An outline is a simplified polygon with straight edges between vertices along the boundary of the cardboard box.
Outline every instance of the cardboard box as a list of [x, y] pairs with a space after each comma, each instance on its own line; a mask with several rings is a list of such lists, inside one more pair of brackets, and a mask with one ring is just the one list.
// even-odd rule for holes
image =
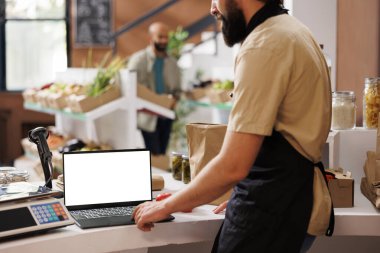
[[151, 158], [151, 162], [153, 167], [167, 171], [169, 170], [170, 166], [170, 158], [168, 156], [164, 155], [152, 155]]
[[50, 93], [52, 94], [48, 94], [47, 99], [47, 103], [50, 108], [61, 110], [65, 108], [67, 106], [66, 97], [66, 96], [61, 93]]
[[38, 91], [35, 96], [36, 100], [36, 103], [43, 107], [49, 107], [47, 98], [50, 93], [48, 90], [40, 90], [42, 91]]
[[24, 101], [25, 102], [33, 103], [37, 103], [36, 97], [37, 91], [33, 89], [27, 89], [23, 91], [22, 94]]
[[172, 109], [175, 103], [175, 99], [170, 95], [161, 95], [157, 94], [146, 87], [144, 85], [138, 84], [137, 87], [137, 96], [143, 99], [153, 103], [169, 109]]
[[159, 191], [163, 189], [165, 185], [165, 184], [163, 176], [157, 174], [153, 174], [152, 177], [152, 190], [155, 191]]
[[340, 172], [330, 170], [326, 170], [335, 174], [336, 179], [332, 179], [328, 181], [328, 185], [333, 203], [334, 208], [338, 208], [353, 207], [354, 205], [354, 179], [351, 177], [349, 177]]
[[92, 110], [102, 105], [112, 101], [121, 96], [120, 86], [116, 85], [110, 85], [108, 89], [98, 96], [94, 97], [90, 97], [83, 95], [71, 95], [66, 98], [67, 106], [68, 107], [70, 108], [72, 112], [81, 113], [87, 112]]
[[231, 99], [230, 95], [232, 91], [233, 90], [224, 90], [212, 89], [208, 89], [206, 92], [207, 95], [210, 100], [211, 103], [215, 104], [229, 102]]
[[198, 100], [206, 96], [206, 94], [209, 89], [210, 88], [195, 88], [191, 90], [186, 92], [186, 97], [189, 99], [194, 100]]

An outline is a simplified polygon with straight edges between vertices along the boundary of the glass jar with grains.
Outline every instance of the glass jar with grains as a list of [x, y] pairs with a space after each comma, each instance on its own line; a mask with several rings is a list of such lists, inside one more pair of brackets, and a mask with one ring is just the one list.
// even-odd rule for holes
[[178, 180], [182, 180], [182, 153], [172, 152], [171, 157], [171, 163], [172, 175], [174, 179]]
[[331, 129], [336, 130], [353, 129], [356, 125], [356, 113], [355, 96], [354, 92], [350, 91], [337, 91], [332, 93], [332, 116]]
[[380, 110], [380, 78], [378, 77], [376, 78], [365, 78], [365, 85], [363, 97], [363, 126], [368, 129], [372, 129], [377, 128], [378, 124], [378, 118]]

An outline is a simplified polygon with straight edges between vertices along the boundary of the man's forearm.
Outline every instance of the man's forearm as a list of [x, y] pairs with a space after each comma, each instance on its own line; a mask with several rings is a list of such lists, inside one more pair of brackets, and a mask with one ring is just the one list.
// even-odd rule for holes
[[255, 159], [262, 142], [263, 138], [262, 136], [227, 132], [226, 138], [221, 151], [219, 155], [214, 158], [197, 176], [185, 189], [166, 200], [165, 205], [169, 212], [170, 213], [183, 210], [188, 210], [200, 205], [208, 203], [225, 193], [241, 180], [246, 177]]
[[208, 203], [212, 201], [226, 192], [231, 189], [233, 185], [237, 183], [236, 179], [229, 178], [224, 176], [224, 174], [220, 170], [221, 166], [224, 166], [219, 157], [214, 158], [197, 176], [185, 189], [172, 196], [167, 202], [166, 205], [170, 213], [179, 211], [188, 210], [200, 205]]

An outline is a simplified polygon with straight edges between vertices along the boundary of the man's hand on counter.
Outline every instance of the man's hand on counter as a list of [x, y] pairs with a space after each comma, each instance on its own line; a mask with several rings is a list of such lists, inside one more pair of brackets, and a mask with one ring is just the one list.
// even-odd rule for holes
[[171, 212], [166, 209], [168, 208], [165, 208], [165, 202], [167, 201], [161, 200], [163, 201], [159, 201], [151, 202], [151, 201], [138, 205], [135, 209], [132, 215], [132, 217], [134, 220], [138, 228], [143, 231], [151, 231], [151, 230], [154, 226], [154, 222], [156, 222], [164, 220], [169, 216]]
[[189, 185], [180, 191], [161, 201], [151, 202], [147, 202], [137, 206], [133, 214], [133, 217], [138, 228], [144, 231], [150, 231], [154, 225], [152, 223], [165, 219], [172, 213], [185, 210], [190, 210], [196, 207], [210, 202], [225, 193], [241, 180], [247, 176], [251, 167], [255, 160], [261, 145], [263, 141], [264, 137], [259, 135], [227, 131], [221, 150], [218, 155], [207, 164]]

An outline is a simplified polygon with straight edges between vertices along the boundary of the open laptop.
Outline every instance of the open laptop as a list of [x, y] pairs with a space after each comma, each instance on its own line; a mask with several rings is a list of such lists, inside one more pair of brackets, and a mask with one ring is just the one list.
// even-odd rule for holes
[[67, 152], [63, 153], [64, 195], [64, 203], [80, 228], [87, 228], [134, 224], [131, 215], [135, 206], [146, 201], [152, 200], [151, 165], [149, 150], [135, 149], [133, 150], [86, 151], [84, 152]]

